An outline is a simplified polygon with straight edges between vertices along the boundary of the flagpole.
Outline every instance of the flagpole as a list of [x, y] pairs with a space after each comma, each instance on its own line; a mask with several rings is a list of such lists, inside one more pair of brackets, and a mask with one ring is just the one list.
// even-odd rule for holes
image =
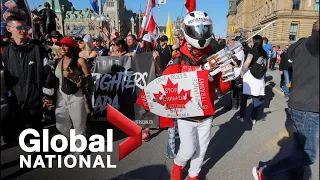
[[[102, 0], [98, 0], [99, 14], [99, 18], [101, 18], [102, 12]], [[102, 21], [99, 21], [99, 26], [102, 26]]]
[[160, 27], [160, 4], [158, 4], [158, 23]]

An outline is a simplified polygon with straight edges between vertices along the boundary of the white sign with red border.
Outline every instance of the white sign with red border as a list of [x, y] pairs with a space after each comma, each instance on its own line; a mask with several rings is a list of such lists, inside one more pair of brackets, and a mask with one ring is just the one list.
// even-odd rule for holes
[[170, 118], [182, 118], [191, 117], [206, 116], [213, 115], [213, 106], [210, 100], [208, 75], [208, 71], [205, 70], [201, 71], [196, 71], [162, 76], [154, 80], [147, 85], [142, 92], [138, 98], [137, 103], [143, 107], [148, 111], [160, 116]]

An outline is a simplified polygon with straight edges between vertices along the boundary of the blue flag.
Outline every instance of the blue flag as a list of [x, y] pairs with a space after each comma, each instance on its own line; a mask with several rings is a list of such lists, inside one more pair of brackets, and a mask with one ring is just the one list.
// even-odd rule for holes
[[99, 9], [98, 0], [89, 0], [92, 7], [94, 11], [98, 14], [99, 13]]

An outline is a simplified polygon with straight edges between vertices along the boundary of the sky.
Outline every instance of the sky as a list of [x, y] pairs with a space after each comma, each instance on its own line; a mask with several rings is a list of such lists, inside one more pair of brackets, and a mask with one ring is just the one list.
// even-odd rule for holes
[[[225, 37], [226, 33], [227, 25], [227, 19], [226, 17], [228, 9], [228, 0], [197, 0], [197, 5], [196, 10], [203, 11], [207, 12], [213, 21], [213, 30], [216, 36]], [[187, 10], [184, 5], [185, 0], [166, 0], [166, 4], [160, 6], [160, 10], [158, 10], [158, 7], [153, 8], [153, 13], [156, 23], [162, 26], [166, 26], [169, 12], [172, 23], [178, 16], [186, 16]], [[147, 0], [125, 0], [126, 5], [127, 9], [132, 10], [136, 12], [140, 10], [141, 7], [142, 12], [144, 12]], [[74, 6], [77, 10], [86, 8], [91, 7], [89, 0], [69, 0]], [[27, 0], [31, 9], [35, 6], [37, 7], [39, 4], [43, 4], [44, 0]], [[158, 18], [160, 13], [160, 19]], [[158, 0], [155, 1], [158, 3]]]

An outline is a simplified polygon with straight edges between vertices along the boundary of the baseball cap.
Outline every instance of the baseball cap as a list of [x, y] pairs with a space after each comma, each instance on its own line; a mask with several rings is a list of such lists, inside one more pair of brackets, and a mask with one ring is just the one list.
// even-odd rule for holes
[[240, 36], [236, 36], [234, 39], [234, 41], [238, 41], [243, 38]]
[[145, 34], [142, 39], [144, 41], [152, 43], [152, 36], [149, 34]]
[[100, 36], [97, 37], [93, 39], [96, 41], [100, 41], [101, 43], [104, 39]]
[[83, 37], [83, 41], [90, 44], [91, 42], [92, 44], [93, 40], [91, 36], [90, 35], [86, 35]]
[[76, 49], [77, 48], [77, 44], [75, 40], [72, 38], [67, 36], [67, 37], [62, 38], [61, 40], [55, 43], [57, 46], [67, 45], [68, 46], [74, 48], [72, 49]]
[[50, 35], [52, 36], [50, 37], [62, 37], [61, 33], [59, 31], [53, 30], [55, 31], [52, 31]]
[[168, 41], [168, 37], [165, 35], [161, 36], [159, 39], [161, 42]]

